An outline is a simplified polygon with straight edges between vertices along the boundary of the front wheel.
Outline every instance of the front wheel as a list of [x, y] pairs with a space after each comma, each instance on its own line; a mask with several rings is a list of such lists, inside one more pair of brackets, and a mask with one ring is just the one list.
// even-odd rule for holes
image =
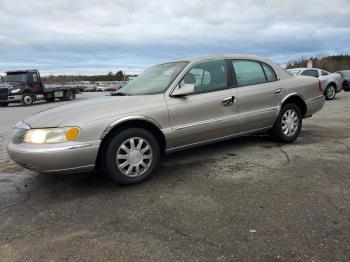
[[6, 107], [10, 104], [8, 102], [0, 102], [0, 107]]
[[279, 142], [290, 143], [294, 141], [299, 135], [301, 130], [302, 124], [302, 115], [300, 110], [298, 106], [294, 104], [288, 104], [283, 106], [279, 114], [273, 127], [270, 132], [271, 137]]
[[26, 93], [22, 95], [22, 103], [24, 106], [28, 106], [32, 105], [34, 101], [34, 97], [33, 95], [29, 93]]
[[335, 98], [336, 94], [336, 89], [335, 85], [331, 84], [332, 85], [329, 85], [326, 89], [324, 93], [325, 98], [328, 100], [333, 100]]
[[153, 134], [144, 129], [138, 128], [131, 128], [122, 131], [109, 139], [102, 155], [102, 165], [104, 172], [118, 184], [123, 185], [128, 185], [138, 183], [148, 178], [158, 163], [160, 155], [160, 148], [158, 143]]

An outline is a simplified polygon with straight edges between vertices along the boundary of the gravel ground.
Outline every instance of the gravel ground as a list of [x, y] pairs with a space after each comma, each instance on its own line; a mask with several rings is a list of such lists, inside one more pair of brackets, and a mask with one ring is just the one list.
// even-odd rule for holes
[[[286, 145], [273, 143], [265, 134], [245, 137], [172, 154], [164, 157], [153, 178], [139, 185], [127, 187], [117, 187], [100, 173], [45, 175], [27, 171], [10, 161], [6, 153], [6, 145], [9, 141], [12, 127], [16, 122], [36, 112], [65, 103], [63, 102], [37, 104], [31, 107], [13, 106], [0, 109], [0, 256], [2, 261], [184, 261], [350, 261], [350, 93], [341, 92], [334, 101], [327, 101], [323, 110], [311, 118], [305, 119], [301, 135], [295, 143]], [[102, 94], [80, 94], [80, 99]]]

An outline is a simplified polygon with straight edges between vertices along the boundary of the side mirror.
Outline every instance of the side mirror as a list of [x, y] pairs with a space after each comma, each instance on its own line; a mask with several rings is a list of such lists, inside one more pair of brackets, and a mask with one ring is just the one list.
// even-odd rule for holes
[[179, 84], [174, 91], [173, 90], [172, 96], [179, 97], [188, 95], [193, 94], [194, 94], [194, 89], [195, 85], [193, 84], [187, 84], [181, 85]]

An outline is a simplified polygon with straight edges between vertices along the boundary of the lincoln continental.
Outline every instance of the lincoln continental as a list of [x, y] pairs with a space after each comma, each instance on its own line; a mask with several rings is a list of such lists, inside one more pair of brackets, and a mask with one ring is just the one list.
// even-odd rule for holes
[[118, 184], [126, 185], [141, 182], [152, 174], [162, 154], [264, 131], [268, 132], [272, 139], [281, 143], [290, 143], [297, 139], [302, 127], [302, 120], [313, 115], [323, 107], [325, 100], [323, 95], [324, 89], [319, 79], [302, 76], [293, 76], [277, 65], [267, 59], [248, 55], [223, 55], [191, 58], [169, 62], [152, 67], [112, 95], [68, 103], [36, 114], [16, 124], [11, 142], [8, 146], [8, 153], [12, 160], [28, 169], [43, 173], [57, 173], [90, 171], [100, 169]]

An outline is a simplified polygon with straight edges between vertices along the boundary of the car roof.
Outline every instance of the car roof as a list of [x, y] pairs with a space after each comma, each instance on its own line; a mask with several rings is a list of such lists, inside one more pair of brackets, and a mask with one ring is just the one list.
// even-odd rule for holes
[[207, 55], [191, 57], [184, 58], [180, 59], [176, 59], [169, 62], [179, 62], [183, 61], [192, 62], [196, 62], [205, 60], [218, 59], [250, 59], [262, 61], [269, 61], [268, 59], [260, 57], [255, 55], [239, 54], [225, 54], [221, 55]]
[[326, 71], [327, 72], [326, 70], [318, 68], [291, 68], [287, 70], [307, 70], [311, 69], [318, 70]]
[[286, 69], [289, 70], [302, 70], [307, 68], [288, 68], [290, 69]]
[[12, 70], [4, 72], [7, 74], [25, 73], [32, 72], [36, 72], [39, 70], [35, 69], [30, 69], [26, 70]]

